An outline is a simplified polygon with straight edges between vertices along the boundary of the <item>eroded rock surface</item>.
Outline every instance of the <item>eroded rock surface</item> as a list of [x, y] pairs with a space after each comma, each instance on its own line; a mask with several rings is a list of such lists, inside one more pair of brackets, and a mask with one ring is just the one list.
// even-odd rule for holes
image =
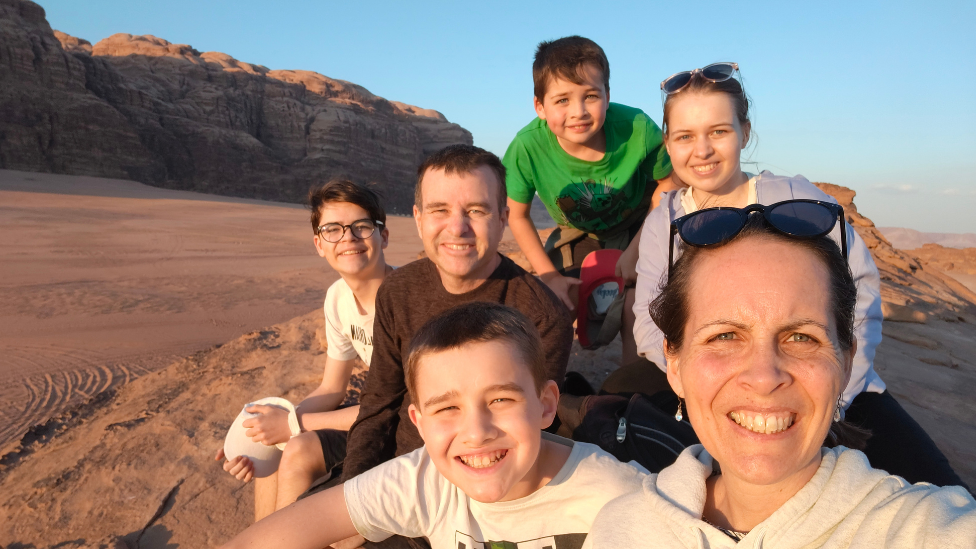
[[203, 52], [153, 36], [113, 35], [95, 44], [51, 29], [40, 6], [25, 0], [0, 0], [0, 139], [0, 168], [132, 179], [157, 186], [228, 195], [296, 202], [302, 201], [311, 184], [339, 176], [378, 184], [393, 212], [409, 213], [416, 168], [426, 154], [452, 143], [473, 143], [471, 134], [436, 111], [385, 100], [362, 87], [309, 71], [273, 70], [244, 62], [220, 52]]

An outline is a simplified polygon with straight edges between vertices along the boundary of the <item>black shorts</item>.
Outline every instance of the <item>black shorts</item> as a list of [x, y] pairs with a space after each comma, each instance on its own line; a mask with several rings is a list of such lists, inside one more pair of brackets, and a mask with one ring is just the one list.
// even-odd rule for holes
[[313, 431], [318, 437], [322, 448], [325, 466], [326, 470], [331, 471], [337, 466], [341, 466], [346, 454], [347, 431], [343, 431], [327, 429]]

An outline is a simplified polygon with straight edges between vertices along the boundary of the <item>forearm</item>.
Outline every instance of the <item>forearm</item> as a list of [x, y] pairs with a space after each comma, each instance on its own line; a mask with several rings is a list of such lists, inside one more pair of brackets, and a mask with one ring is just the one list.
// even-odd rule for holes
[[328, 429], [343, 431], [348, 431], [357, 418], [360, 407], [357, 405], [336, 410], [323, 412], [299, 413], [300, 424], [304, 431], [308, 431]]
[[222, 546], [221, 549], [245, 549], [273, 547], [288, 547], [294, 549], [320, 549], [357, 534], [346, 506], [343, 486], [340, 485], [301, 500], [259, 521]]
[[545, 274], [556, 270], [544, 249], [536, 228], [530, 217], [526, 216], [512, 216], [509, 220], [509, 225], [516, 241], [537, 275]]

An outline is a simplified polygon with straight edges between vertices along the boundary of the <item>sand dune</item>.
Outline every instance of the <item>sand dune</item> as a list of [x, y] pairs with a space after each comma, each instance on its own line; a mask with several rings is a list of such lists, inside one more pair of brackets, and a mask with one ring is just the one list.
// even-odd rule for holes
[[[321, 305], [325, 289], [338, 277], [313, 250], [307, 212], [299, 206], [160, 189], [128, 181], [8, 171], [0, 171], [0, 314], [0, 455], [31, 426], [103, 391], [168, 365], [178, 358], [249, 332], [305, 313]], [[391, 218], [390, 261], [396, 264], [412, 260], [421, 246], [411, 218]]]

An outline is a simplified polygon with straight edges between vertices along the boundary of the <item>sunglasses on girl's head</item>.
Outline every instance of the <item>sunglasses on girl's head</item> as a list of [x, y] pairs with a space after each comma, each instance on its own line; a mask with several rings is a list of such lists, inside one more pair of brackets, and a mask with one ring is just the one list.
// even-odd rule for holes
[[704, 79], [713, 82], [722, 82], [731, 79], [734, 74], [738, 69], [738, 64], [731, 62], [722, 62], [709, 65], [705, 67], [688, 71], [677, 72], [661, 82], [661, 90], [666, 94], [671, 94], [679, 91], [687, 85], [695, 74], [701, 74]]
[[762, 214], [767, 224], [780, 233], [797, 238], [815, 238], [828, 234], [840, 219], [841, 246], [843, 255], [847, 259], [848, 249], [843, 209], [839, 204], [807, 199], [796, 199], [779, 202], [768, 206], [755, 204], [742, 208], [716, 207], [697, 211], [679, 218], [671, 223], [669, 243], [669, 279], [673, 265], [674, 237], [677, 233], [686, 244], [697, 247], [706, 247], [722, 245], [734, 238], [745, 226], [752, 213]]

